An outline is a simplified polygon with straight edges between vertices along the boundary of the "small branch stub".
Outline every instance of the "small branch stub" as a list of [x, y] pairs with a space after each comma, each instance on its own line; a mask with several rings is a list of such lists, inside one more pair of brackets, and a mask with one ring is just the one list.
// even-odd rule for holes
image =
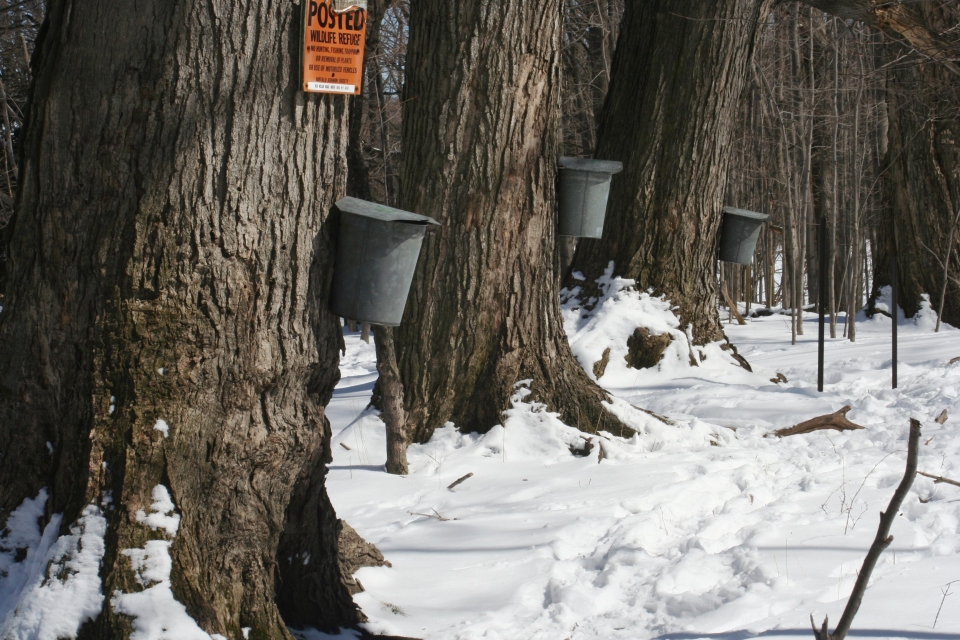
[[474, 475], [472, 472], [470, 472], [455, 481], [448, 486], [448, 490], [452, 490], [455, 487], [460, 484]]
[[855, 430], [865, 429], [864, 427], [854, 423], [846, 418], [846, 414], [851, 410], [851, 406], [847, 405], [834, 413], [816, 417], [798, 424], [792, 427], [778, 430], [774, 433], [778, 437], [782, 437], [808, 433], [819, 430], [830, 429], [838, 431]]

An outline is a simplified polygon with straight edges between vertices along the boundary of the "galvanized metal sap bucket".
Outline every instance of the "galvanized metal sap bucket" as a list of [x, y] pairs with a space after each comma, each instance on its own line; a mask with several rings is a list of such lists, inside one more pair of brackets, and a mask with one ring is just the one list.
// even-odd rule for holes
[[622, 162], [570, 157], [561, 157], [559, 161], [558, 199], [559, 217], [559, 235], [593, 238], [601, 238], [612, 175], [623, 170]]
[[387, 326], [396, 326], [400, 324], [424, 236], [429, 225], [439, 225], [433, 218], [346, 196], [335, 204], [341, 212], [331, 305], [332, 311], [340, 317]]
[[730, 207], [724, 207], [719, 256], [719, 260], [744, 265], [752, 264], [757, 243], [763, 223], [768, 220], [770, 216], [766, 214]]

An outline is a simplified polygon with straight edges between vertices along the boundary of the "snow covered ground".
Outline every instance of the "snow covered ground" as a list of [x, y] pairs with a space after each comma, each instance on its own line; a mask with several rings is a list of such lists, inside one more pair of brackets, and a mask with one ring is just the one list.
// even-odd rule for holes
[[[449, 424], [428, 443], [410, 447], [410, 476], [385, 474], [385, 433], [376, 411], [366, 409], [376, 377], [373, 348], [349, 333], [338, 387], [328, 411], [335, 435], [327, 487], [338, 513], [384, 553], [392, 567], [362, 569], [357, 575], [367, 590], [355, 598], [370, 619], [369, 631], [428, 639], [671, 639], [812, 638], [808, 618], [838, 620], [878, 521], [903, 473], [908, 418], [923, 422], [920, 470], [960, 480], [960, 360], [960, 331], [948, 326], [933, 334], [935, 316], [927, 307], [917, 319], [900, 319], [899, 389], [891, 389], [890, 318], [857, 318], [858, 342], [838, 338], [827, 342], [826, 392], [816, 392], [816, 317], [808, 313], [799, 345], [790, 345], [789, 319], [781, 313], [724, 328], [755, 370], [748, 373], [720, 344], [692, 347], [667, 302], [634, 290], [628, 280], [601, 278], [601, 296], [583, 305], [569, 295], [563, 311], [572, 350], [590, 376], [605, 353], [608, 363], [598, 382], [614, 395], [609, 409], [639, 431], [630, 439], [578, 432], [536, 403], [528, 382], [519, 381], [503, 423], [484, 435], [459, 433]], [[41, 532], [36, 520], [46, 500], [45, 490], [12, 513], [0, 543], [0, 640], [68, 638], [110, 598], [111, 606], [132, 616], [138, 638], [219, 639], [201, 630], [171, 594], [169, 549], [180, 519], [164, 485], [156, 486], [150, 513], [138, 512], [138, 520], [166, 534], [141, 549], [127, 549], [144, 591], [103, 595], [98, 572], [110, 499], [89, 507], [68, 534], [58, 538], [59, 515]], [[850, 637], [960, 640], [960, 488], [918, 477], [893, 528], [894, 540], [876, 570]], [[637, 327], [673, 338], [657, 368], [638, 370], [626, 367], [627, 339]], [[850, 405], [849, 418], [867, 429], [845, 433], [823, 432], [778, 439], [772, 431]], [[310, 631], [296, 633], [304, 640], [321, 640], [332, 636]], [[672, 424], [660, 422], [635, 406], [668, 416]]]
[[[365, 568], [356, 575], [367, 590], [354, 598], [370, 618], [369, 631], [432, 639], [697, 638], [812, 638], [808, 618], [838, 620], [879, 519], [903, 473], [909, 417], [923, 422], [920, 470], [960, 479], [960, 363], [947, 365], [960, 351], [960, 331], [947, 326], [934, 335], [929, 311], [918, 321], [900, 320], [899, 390], [891, 390], [890, 318], [859, 319], [857, 343], [828, 338], [826, 390], [816, 391], [816, 316], [804, 317], [805, 335], [792, 347], [788, 317], [779, 314], [724, 328], [755, 371], [742, 370], [718, 344], [694, 350], [700, 366], [690, 366], [690, 350], [666, 303], [611, 279], [590, 313], [568, 304], [565, 313], [572, 347], [588, 372], [609, 346], [611, 361], [599, 382], [620, 399], [612, 409], [625, 416], [633, 404], [671, 417], [673, 426], [629, 415], [642, 433], [627, 441], [599, 434], [589, 455], [575, 458], [568, 448], [583, 436], [531, 401], [522, 383], [502, 425], [484, 435], [460, 434], [451, 426], [409, 451], [411, 474], [403, 478], [383, 473], [385, 436], [376, 412], [365, 409], [376, 377], [373, 347], [348, 334], [341, 381], [329, 409], [335, 440], [327, 487], [338, 513], [384, 553], [393, 568]], [[960, 488], [918, 477], [893, 529], [894, 543], [880, 560], [850, 636], [928, 640], [960, 638]], [[637, 325], [675, 337], [658, 370], [637, 371], [624, 366], [625, 340]], [[867, 429], [843, 433], [829, 431], [778, 439], [770, 432], [851, 404], [849, 418]], [[933, 421], [945, 408], [950, 417], [942, 426]], [[451, 490], [446, 487], [469, 472], [474, 475]], [[770, 382], [780, 371], [789, 382]]]

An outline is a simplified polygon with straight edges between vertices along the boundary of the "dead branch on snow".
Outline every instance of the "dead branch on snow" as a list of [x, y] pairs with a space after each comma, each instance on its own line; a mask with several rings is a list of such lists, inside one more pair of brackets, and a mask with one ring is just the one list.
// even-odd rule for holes
[[943, 477], [923, 472], [917, 472], [921, 475], [933, 479], [935, 484], [944, 483], [954, 485], [960, 487], [960, 482]]
[[864, 427], [854, 423], [846, 418], [846, 414], [851, 410], [851, 406], [847, 405], [834, 413], [816, 417], [798, 424], [792, 427], [777, 430], [774, 434], [778, 437], [809, 433], [818, 430], [830, 429], [840, 431], [865, 429]]

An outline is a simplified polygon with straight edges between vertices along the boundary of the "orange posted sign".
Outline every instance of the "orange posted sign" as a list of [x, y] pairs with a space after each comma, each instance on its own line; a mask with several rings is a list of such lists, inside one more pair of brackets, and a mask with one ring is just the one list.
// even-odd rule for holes
[[303, 91], [360, 95], [362, 86], [364, 45], [366, 25], [366, 9], [355, 6], [342, 10], [335, 10], [332, 0], [303, 0], [303, 42], [302, 75]]

